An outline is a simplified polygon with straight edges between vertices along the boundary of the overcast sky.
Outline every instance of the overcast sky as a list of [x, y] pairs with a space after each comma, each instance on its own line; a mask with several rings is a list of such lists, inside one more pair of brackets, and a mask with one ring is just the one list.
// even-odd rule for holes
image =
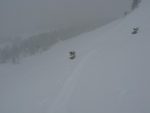
[[33, 32], [36, 32], [45, 31], [64, 26], [75, 25], [98, 20], [102, 24], [108, 20], [121, 16], [126, 10], [130, 8], [132, 0], [0, 0], [0, 37], [15, 36], [23, 34], [29, 34]]

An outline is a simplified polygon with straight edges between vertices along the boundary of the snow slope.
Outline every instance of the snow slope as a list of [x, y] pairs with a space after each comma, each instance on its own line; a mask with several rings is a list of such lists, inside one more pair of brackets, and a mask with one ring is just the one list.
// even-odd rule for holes
[[[14, 65], [7, 64], [3, 65], [0, 65], [0, 112], [3, 113], [150, 113], [150, 82], [149, 84], [150, 77], [150, 43], [149, 32], [150, 26], [149, 24], [150, 16], [149, 12], [150, 8], [150, 0], [142, 0], [140, 7], [127, 16], [101, 28], [79, 36], [75, 38], [64, 41], [61, 41], [53, 46], [50, 50], [43, 54], [24, 59], [20, 64]], [[73, 61], [69, 59], [69, 51], [76, 51], [76, 57]], [[134, 27], [139, 27], [139, 30], [137, 34], [131, 34]]]

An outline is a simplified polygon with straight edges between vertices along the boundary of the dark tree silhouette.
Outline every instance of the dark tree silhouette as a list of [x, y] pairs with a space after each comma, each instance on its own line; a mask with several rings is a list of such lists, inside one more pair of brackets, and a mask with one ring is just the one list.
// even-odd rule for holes
[[132, 10], [133, 10], [138, 7], [138, 6], [141, 1], [142, 0], [133, 0], [132, 5]]

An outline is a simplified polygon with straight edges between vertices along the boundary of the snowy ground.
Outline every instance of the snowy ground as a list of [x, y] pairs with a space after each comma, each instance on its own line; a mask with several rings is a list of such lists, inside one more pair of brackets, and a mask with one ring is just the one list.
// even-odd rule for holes
[[[149, 12], [150, 0], [143, 0], [139, 8], [124, 18], [117, 20], [112, 23], [101, 28], [68, 40], [62, 41], [56, 44], [48, 51], [42, 54], [26, 58], [19, 64], [14, 65], [12, 64], [6, 64], [0, 65], [0, 112], [5, 113], [93, 113], [149, 113], [150, 111], [149, 104], [150, 106], [150, 91], [149, 87], [150, 73], [150, 43], [149, 32], [150, 26], [149, 24], [150, 16]], [[76, 58], [73, 60], [69, 60], [69, 51], [76, 51]], [[138, 33], [133, 35], [132, 32], [134, 27], [139, 27]]]

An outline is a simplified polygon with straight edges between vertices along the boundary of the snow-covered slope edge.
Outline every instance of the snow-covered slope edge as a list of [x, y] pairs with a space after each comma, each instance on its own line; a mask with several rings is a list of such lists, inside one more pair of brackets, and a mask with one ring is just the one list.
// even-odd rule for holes
[[[102, 35], [102, 39], [104, 36], [104, 40], [100, 39], [99, 46], [93, 49], [90, 55], [85, 62], [78, 66], [75, 71], [70, 77], [63, 89], [62, 93], [52, 108], [52, 113], [92, 113], [90, 112], [97, 113], [149, 113], [150, 111], [149, 107], [150, 103], [150, 91], [149, 87], [150, 73], [149, 69], [150, 67], [150, 54], [149, 52], [150, 48], [149, 27], [150, 29], [149, 21], [150, 17], [149, 12], [150, 1], [143, 1], [140, 8], [136, 10], [130, 15], [124, 19], [121, 23], [117, 25], [112, 29], [106, 32]], [[138, 27], [139, 31], [135, 34], [131, 34], [134, 27]]]
[[[15, 65], [0, 65], [0, 108], [0, 112], [5, 113], [14, 113], [18, 112], [29, 113], [99, 113], [149, 113], [150, 111], [149, 104], [150, 106], [150, 92], [149, 87], [150, 73], [149, 69], [150, 65], [150, 52], [149, 54], [150, 46], [149, 31], [150, 25], [148, 24], [150, 19], [149, 10], [150, 2], [147, 0], [143, 0], [139, 8], [123, 19], [122, 20], [118, 20], [100, 29], [79, 36], [75, 38], [58, 43], [51, 48], [47, 53], [31, 58], [26, 59], [21, 64]], [[69, 60], [69, 51], [76, 51], [76, 58], [73, 60]], [[132, 32], [134, 27], [138, 27], [139, 29], [138, 33], [133, 35]]]

